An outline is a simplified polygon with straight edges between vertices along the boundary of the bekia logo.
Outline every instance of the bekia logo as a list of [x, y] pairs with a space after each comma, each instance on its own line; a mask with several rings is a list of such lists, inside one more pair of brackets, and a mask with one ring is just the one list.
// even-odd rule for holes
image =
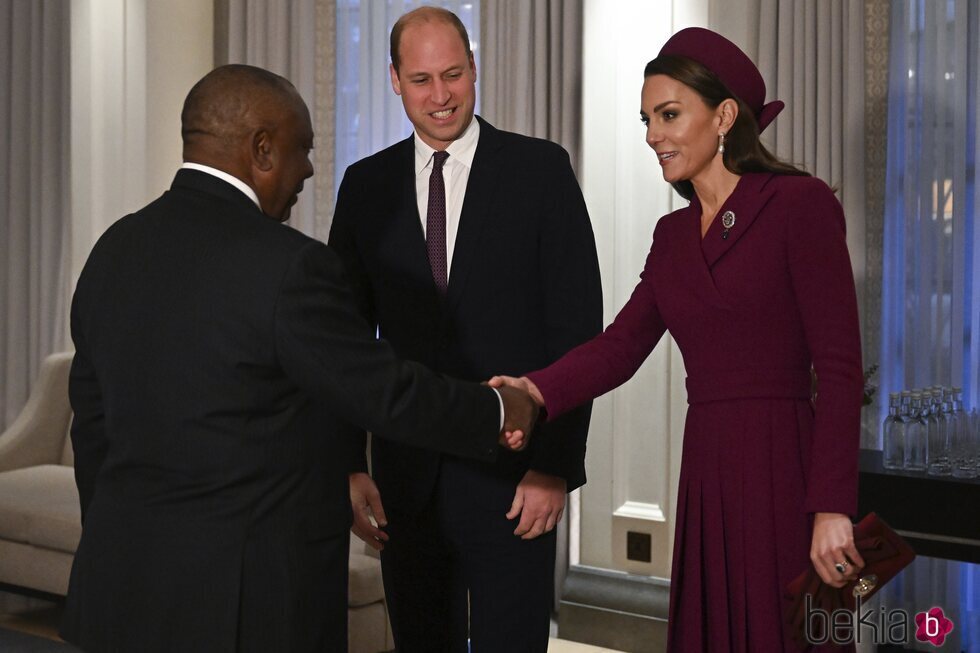
[[[805, 640], [812, 645], [834, 644], [843, 645], [864, 643], [887, 644], [907, 644], [910, 640], [910, 613], [900, 609], [888, 610], [883, 604], [876, 610], [864, 606], [861, 597], [857, 597], [855, 611], [839, 608], [829, 612], [813, 605], [811, 595], [807, 594], [804, 630]], [[945, 643], [946, 637], [954, 628], [953, 622], [946, 617], [941, 607], [934, 607], [927, 611], [916, 614], [914, 618], [916, 640], [940, 647]]]
[[941, 607], [934, 607], [926, 612], [918, 613], [915, 617], [915, 621], [917, 628], [915, 635], [916, 639], [921, 642], [927, 642], [937, 647], [943, 646], [946, 637], [954, 628], [953, 622], [945, 616]]

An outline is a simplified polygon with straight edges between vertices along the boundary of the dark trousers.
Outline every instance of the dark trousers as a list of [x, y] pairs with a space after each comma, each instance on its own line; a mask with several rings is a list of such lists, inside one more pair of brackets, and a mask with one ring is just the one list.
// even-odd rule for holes
[[506, 520], [518, 480], [489, 475], [484, 467], [446, 457], [443, 461], [439, 478], [431, 500], [419, 514], [403, 518], [389, 510], [387, 531], [391, 537], [381, 556], [384, 582], [397, 653], [465, 653], [469, 636], [472, 653], [546, 653], [548, 646], [557, 532], [553, 531], [527, 542], [512, 534], [520, 519]]

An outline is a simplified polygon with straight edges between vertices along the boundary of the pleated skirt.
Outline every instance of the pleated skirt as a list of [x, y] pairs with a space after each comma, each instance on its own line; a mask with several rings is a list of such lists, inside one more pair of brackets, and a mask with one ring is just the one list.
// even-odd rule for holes
[[689, 407], [685, 429], [672, 568], [668, 645], [670, 653], [771, 653], [800, 651], [783, 625], [784, 587], [811, 564], [809, 557], [813, 519], [803, 509], [813, 413], [809, 401], [794, 399], [740, 399], [694, 404]]

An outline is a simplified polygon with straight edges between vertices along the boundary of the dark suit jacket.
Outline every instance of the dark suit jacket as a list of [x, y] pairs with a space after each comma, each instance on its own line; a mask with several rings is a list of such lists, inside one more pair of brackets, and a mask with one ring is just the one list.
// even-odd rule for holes
[[351, 423], [418, 445], [492, 461], [498, 448], [499, 402], [489, 389], [440, 377], [414, 363], [400, 362], [354, 309], [338, 259], [326, 246], [266, 217], [238, 189], [203, 172], [181, 170], [170, 191], [144, 209], [115, 223], [96, 244], [77, 285], [71, 319], [76, 352], [70, 379], [76, 473], [82, 502], [83, 532], [72, 571], [63, 635], [92, 651], [231, 651], [258, 632], [282, 651], [320, 651], [324, 613], [347, 606], [330, 604], [326, 590], [345, 580], [323, 571], [324, 543], [343, 536], [350, 524], [346, 446], [337, 435]]
[[[494, 374], [519, 375], [548, 363], [601, 331], [601, 290], [595, 244], [587, 209], [566, 152], [557, 144], [498, 130], [480, 119], [480, 135], [465, 194], [446, 297], [440, 298], [432, 279], [416, 198], [413, 137], [409, 138], [349, 167], [341, 186], [329, 242], [346, 264], [362, 311], [400, 355], [461, 378], [483, 381]], [[591, 406], [586, 406], [536, 431], [528, 449], [518, 454], [502, 454], [490, 471], [519, 480], [528, 467], [565, 478], [570, 490], [585, 483], [584, 458]], [[413, 512], [427, 500], [435, 481], [440, 456], [409, 445], [373, 440], [372, 467], [386, 508]]]

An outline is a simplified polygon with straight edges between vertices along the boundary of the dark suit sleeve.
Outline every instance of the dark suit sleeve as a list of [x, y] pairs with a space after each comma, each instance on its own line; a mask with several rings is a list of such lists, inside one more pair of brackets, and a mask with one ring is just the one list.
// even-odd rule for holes
[[[568, 351], [600, 333], [602, 325], [602, 305], [600, 275], [593, 232], [585, 202], [566, 153], [560, 149], [560, 159], [549, 167], [553, 182], [547, 185], [553, 201], [546, 216], [540, 246], [539, 271], [546, 326], [546, 337], [549, 361], [555, 361]], [[557, 419], [543, 425], [531, 440], [531, 469], [565, 478], [569, 491], [585, 483], [584, 459], [591, 412], [591, 401]]]
[[475, 383], [457, 381], [437, 374], [416, 363], [398, 360], [387, 342], [372, 337], [366, 323], [355, 309], [337, 255], [321, 243], [311, 242], [298, 253], [284, 278], [275, 313], [276, 349], [280, 364], [291, 379], [343, 419], [375, 433], [384, 433], [386, 438], [463, 457], [492, 461], [497, 457], [500, 413], [498, 397], [492, 390]]
[[[369, 277], [359, 253], [355, 240], [356, 231], [354, 226], [358, 213], [358, 207], [363, 207], [365, 203], [357, 201], [359, 190], [352, 174], [348, 170], [340, 186], [328, 243], [338, 255], [345, 269], [354, 304], [367, 323], [369, 329], [376, 328], [377, 321], [374, 309]], [[346, 436], [352, 439], [350, 472], [368, 472], [367, 455], [367, 434], [365, 430], [357, 427], [351, 427]]]
[[73, 413], [70, 435], [73, 448], [76, 483], [79, 491], [82, 522], [94, 495], [97, 476], [104, 462], [109, 447], [105, 432], [104, 408], [101, 389], [96, 371], [91, 362], [84, 338], [80, 319], [76, 314], [77, 309], [73, 306], [71, 321], [72, 336], [76, 349], [69, 374], [69, 398]]

